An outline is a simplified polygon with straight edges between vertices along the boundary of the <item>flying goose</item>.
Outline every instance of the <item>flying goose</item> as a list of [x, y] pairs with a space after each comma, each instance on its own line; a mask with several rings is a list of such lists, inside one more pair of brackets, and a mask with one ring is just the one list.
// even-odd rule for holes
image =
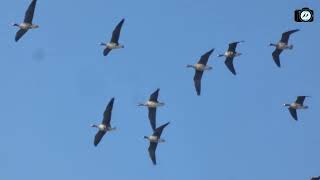
[[226, 57], [225, 64], [227, 67], [232, 73], [232, 74], [236, 75], [236, 72], [234, 67], [233, 62], [234, 57], [240, 56], [242, 54], [238, 52], [236, 52], [237, 43], [241, 43], [245, 41], [236, 41], [238, 42], [233, 42], [229, 44], [228, 50], [223, 54], [219, 54], [218, 57]]
[[104, 112], [103, 117], [102, 123], [98, 125], [93, 124], [91, 127], [99, 128], [97, 129], [99, 130], [95, 136], [94, 141], [94, 145], [97, 146], [107, 131], [112, 131], [116, 129], [115, 127], [113, 128], [112, 128], [110, 123], [111, 119], [112, 112], [114, 100], [114, 98], [112, 98], [108, 104]]
[[102, 55], [107, 56], [109, 52], [113, 49], [125, 48], [123, 47], [125, 46], [118, 43], [122, 26], [125, 20], [126, 19], [122, 19], [117, 25], [113, 31], [112, 36], [112, 37], [109, 43], [105, 44], [107, 43], [101, 43], [100, 45], [104, 46], [105, 48]]
[[202, 55], [200, 59], [197, 64], [191, 65], [187, 65], [187, 68], [191, 68], [195, 69], [195, 74], [193, 80], [194, 80], [194, 84], [196, 91], [197, 95], [200, 96], [201, 92], [201, 81], [203, 73], [206, 70], [211, 70], [212, 68], [211, 66], [207, 65], [208, 60], [210, 56], [214, 50], [215, 49], [211, 49], [211, 50]]
[[282, 35], [281, 40], [276, 44], [270, 43], [270, 46], [272, 46], [276, 47], [272, 54], [273, 59], [277, 66], [280, 67], [280, 57], [279, 57], [282, 51], [286, 49], [293, 49], [293, 45], [289, 45], [288, 43], [290, 35], [300, 30], [298, 29], [294, 29], [296, 30], [292, 30], [282, 33]]
[[32, 0], [32, 1], [27, 10], [25, 13], [25, 15], [24, 22], [20, 24], [15, 23], [12, 25], [20, 28], [17, 32], [15, 38], [16, 43], [29, 29], [35, 29], [39, 27], [38, 25], [32, 23], [37, 0]]
[[300, 109], [307, 109], [308, 107], [309, 106], [304, 106], [303, 104], [306, 97], [310, 97], [308, 96], [298, 96], [295, 102], [294, 102], [290, 104], [284, 104], [284, 106], [290, 107], [288, 108], [290, 113], [295, 120], [298, 120], [297, 113], [297, 111], [295, 110]]
[[311, 177], [311, 180], [320, 180], [320, 176], [316, 176], [318, 177]]
[[156, 91], [151, 94], [149, 100], [147, 102], [143, 103], [139, 103], [138, 106], [143, 106], [148, 107], [148, 117], [152, 128], [155, 132], [156, 126], [156, 108], [162, 106], [164, 106], [164, 103], [162, 102], [158, 102], [158, 97], [160, 89], [158, 88]]
[[156, 165], [156, 155], [155, 153], [158, 143], [162, 143], [166, 141], [165, 140], [160, 138], [163, 130], [169, 123], [169, 122], [161, 126], [154, 130], [154, 133], [150, 136], [144, 136], [144, 138], [148, 140], [150, 143], [148, 150], [149, 154], [150, 157], [154, 165]]

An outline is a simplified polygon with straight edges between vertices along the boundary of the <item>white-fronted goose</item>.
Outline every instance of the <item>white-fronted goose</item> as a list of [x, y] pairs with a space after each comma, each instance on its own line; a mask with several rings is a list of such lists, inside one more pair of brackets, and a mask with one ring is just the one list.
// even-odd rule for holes
[[163, 139], [161, 139], [161, 135], [163, 130], [169, 123], [169, 122], [157, 128], [151, 136], [144, 136], [144, 138], [148, 140], [150, 143], [148, 150], [149, 154], [149, 155], [154, 165], [156, 165], [156, 155], [155, 153], [158, 143], [162, 143], [166, 141]]
[[242, 54], [238, 52], [236, 52], [237, 43], [241, 43], [245, 41], [237, 41], [239, 42], [234, 42], [230, 43], [227, 51], [223, 54], [218, 55], [218, 57], [226, 57], [225, 62], [225, 64], [230, 71], [231, 71], [233, 75], [236, 75], [236, 72], [234, 67], [233, 62], [234, 57], [240, 56]]
[[138, 106], [143, 106], [148, 107], [148, 116], [152, 129], [155, 130], [156, 128], [156, 111], [157, 107], [164, 106], [164, 103], [162, 102], [158, 102], [158, 97], [160, 89], [158, 88], [156, 91], [151, 94], [149, 100], [147, 102], [143, 103], [139, 103]]
[[272, 56], [274, 61], [278, 67], [281, 67], [280, 60], [280, 55], [283, 50], [288, 49], [293, 49], [293, 45], [289, 45], [288, 43], [290, 35], [300, 30], [298, 29], [294, 29], [296, 30], [292, 30], [282, 33], [282, 35], [281, 40], [276, 44], [270, 43], [270, 46], [273, 46], [277, 48], [273, 51]]
[[122, 26], [125, 20], [126, 19], [122, 19], [117, 25], [113, 31], [112, 36], [112, 37], [109, 43], [105, 44], [107, 43], [101, 43], [100, 45], [104, 46], [105, 48], [102, 55], [107, 56], [109, 52], [113, 49], [125, 48], [123, 47], [125, 46], [118, 43]]
[[108, 104], [104, 112], [103, 117], [102, 123], [98, 125], [93, 124], [91, 127], [99, 128], [97, 129], [99, 130], [95, 136], [94, 141], [94, 145], [97, 146], [107, 131], [112, 131], [116, 129], [115, 127], [113, 128], [112, 128], [110, 123], [111, 121], [112, 110], [113, 108], [114, 98], [112, 98]]
[[308, 107], [309, 106], [304, 106], [303, 104], [306, 97], [310, 97], [308, 96], [298, 96], [295, 102], [294, 102], [290, 104], [284, 104], [284, 106], [290, 107], [288, 108], [290, 113], [295, 120], [298, 120], [297, 113], [297, 111], [295, 110], [300, 109], [307, 109]]
[[38, 25], [32, 23], [34, 15], [35, 8], [36, 6], [37, 0], [33, 0], [29, 6], [25, 14], [24, 22], [20, 24], [14, 23], [13, 26], [16, 26], [20, 28], [16, 34], [15, 39], [16, 43], [29, 29], [35, 29], [39, 27]]
[[200, 96], [201, 92], [201, 82], [202, 76], [204, 71], [209, 70], [213, 69], [212, 68], [211, 66], [207, 65], [208, 61], [208, 60], [210, 56], [214, 50], [215, 49], [211, 49], [211, 50], [207, 52], [203, 55], [201, 57], [197, 64], [191, 65], [187, 65], [188, 68], [192, 68], [195, 69], [195, 74], [193, 80], [194, 80], [194, 84], [196, 91], [197, 95]]

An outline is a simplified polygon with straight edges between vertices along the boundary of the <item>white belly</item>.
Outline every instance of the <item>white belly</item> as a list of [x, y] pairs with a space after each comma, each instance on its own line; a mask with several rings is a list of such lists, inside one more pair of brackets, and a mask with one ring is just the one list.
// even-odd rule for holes
[[27, 30], [31, 28], [31, 24], [26, 23], [22, 23], [18, 26], [22, 29], [23, 29]]
[[158, 105], [158, 103], [152, 101], [148, 101], [147, 104], [148, 107], [152, 108], [156, 108]]
[[278, 47], [278, 49], [282, 49], [282, 50], [287, 48], [287, 44], [282, 42], [279, 42], [278, 45], [277, 49]]
[[225, 56], [228, 57], [233, 57], [234, 56], [234, 52], [230, 51], [226, 51], [228, 52], [225, 52]]
[[102, 124], [99, 124], [98, 126], [99, 130], [104, 131], [106, 130], [106, 126]]
[[149, 136], [150, 143], [151, 142], [158, 142], [158, 137], [156, 136]]
[[195, 69], [199, 71], [204, 71], [206, 66], [202, 64], [195, 64]]

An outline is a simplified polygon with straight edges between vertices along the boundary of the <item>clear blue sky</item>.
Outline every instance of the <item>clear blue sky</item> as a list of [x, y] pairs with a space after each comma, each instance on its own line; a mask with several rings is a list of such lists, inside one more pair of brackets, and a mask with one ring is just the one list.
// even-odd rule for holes
[[[51, 1], [38, 0], [34, 22], [40, 25], [39, 29], [28, 32], [18, 43], [14, 43], [15, 28], [9, 24], [22, 21], [30, 0], [1, 1], [0, 12], [0, 57], [0, 120], [0, 178], [4, 180], [73, 179], [81, 180], [96, 179], [110, 179], [117, 180], [140, 179], [165, 180], [174, 179], [192, 180], [196, 179], [209, 180], [215, 179], [224, 180], [236, 179], [247, 180], [305, 180], [314, 175], [320, 175], [320, 163], [319, 109], [320, 105], [319, 60], [320, 1], [303, 0], [229, 1], [197, 0], [152, 0], [130, 1], [120, 0], [68, 1], [61, 0]], [[158, 165], [153, 167], [147, 152], [148, 143], [142, 137], [152, 132], [147, 118], [147, 109], [136, 107], [137, 103], [146, 99], [157, 88], [161, 88], [159, 100], [166, 102], [166, 106], [158, 110], [158, 125], [171, 121], [162, 135], [168, 142], [159, 145], [157, 151]], [[93, 138], [96, 132], [89, 124], [101, 122], [103, 110], [111, 97], [115, 97], [112, 123], [119, 130], [107, 134], [96, 149], [93, 145]], [[185, 68], [186, 64], [196, 63], [201, 55], [212, 48], [216, 48], [208, 63], [214, 68], [203, 75], [202, 97], [197, 97], [193, 85], [194, 70]], [[281, 55], [282, 69], [277, 68], [271, 57], [273, 48], [268, 46], [270, 42], [277, 42], [284, 31], [296, 28], [302, 29], [291, 37], [290, 42], [294, 44], [294, 50], [285, 52]], [[126, 48], [111, 52], [108, 57], [103, 57], [99, 43], [110, 39], [111, 31], [122, 18], [126, 18], [120, 39]], [[244, 54], [234, 60], [238, 76], [233, 76], [226, 68], [222, 58], [218, 59], [216, 55], [225, 51], [230, 41], [246, 40], [237, 49]], [[298, 113], [300, 121], [295, 122], [282, 104], [294, 101], [297, 95], [310, 95], [306, 102], [311, 108]], [[315, 9], [315, 23], [294, 23], [292, 11], [305, 6]]]

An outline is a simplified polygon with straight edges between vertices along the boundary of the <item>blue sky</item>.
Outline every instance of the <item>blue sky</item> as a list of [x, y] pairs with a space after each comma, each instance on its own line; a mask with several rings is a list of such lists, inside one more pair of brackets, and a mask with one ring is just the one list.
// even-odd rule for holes
[[[40, 28], [27, 33], [18, 43], [13, 42], [16, 29], [9, 24], [21, 21], [30, 0], [2, 1], [0, 8], [0, 46], [1, 50], [0, 71], [0, 120], [0, 159], [1, 179], [11, 180], [20, 179], [75, 179], [79, 180], [102, 179], [126, 180], [131, 179], [180, 179], [191, 180], [198, 179], [209, 180], [213, 179], [274, 180], [280, 179], [301, 180], [319, 174], [320, 146], [318, 110], [320, 106], [319, 61], [317, 56], [319, 37], [319, 2], [306, 0], [234, 1], [188, 0], [156, 0], [126, 1], [122, 0], [68, 1], [38, 1], [34, 21]], [[138, 102], [146, 100], [156, 88], [161, 88], [159, 99], [167, 104], [159, 109], [157, 116], [158, 125], [171, 121], [162, 135], [168, 142], [159, 145], [157, 151], [158, 165], [153, 167], [147, 152], [148, 143], [142, 137], [152, 133], [147, 117], [147, 109], [135, 106]], [[115, 97], [112, 124], [117, 127], [118, 131], [107, 134], [97, 148], [92, 145], [96, 130], [89, 127], [91, 123], [100, 123], [105, 106], [111, 97]], [[208, 62], [214, 69], [204, 74], [202, 81], [202, 96], [197, 97], [193, 85], [194, 70], [186, 69], [185, 65], [197, 62], [200, 56], [212, 48], [216, 49]], [[281, 55], [282, 69], [277, 68], [271, 57], [273, 49], [268, 44], [279, 40], [282, 32], [297, 28], [302, 29], [291, 37], [290, 41], [294, 46], [294, 50], [285, 52]], [[110, 39], [112, 30], [122, 18], [126, 18], [119, 41], [126, 45], [124, 49], [112, 51], [107, 57], [103, 57], [99, 43]], [[216, 58], [217, 54], [225, 51], [230, 41], [246, 40], [236, 49], [244, 54], [234, 60], [238, 76], [233, 76], [226, 68], [222, 58]], [[295, 122], [281, 104], [293, 102], [297, 95], [310, 95], [306, 102], [311, 108], [299, 113], [299, 121]], [[292, 11], [306, 6], [315, 10], [315, 23], [294, 23]]]

